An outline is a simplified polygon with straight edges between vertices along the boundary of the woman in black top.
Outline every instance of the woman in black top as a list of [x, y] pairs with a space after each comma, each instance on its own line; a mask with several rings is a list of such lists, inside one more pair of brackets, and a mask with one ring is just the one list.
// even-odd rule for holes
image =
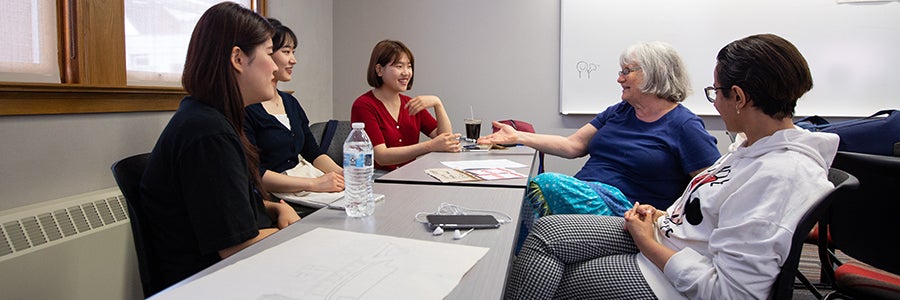
[[189, 96], [185, 97], [155, 145], [141, 183], [141, 206], [148, 218], [142, 222], [146, 229], [145, 242], [160, 263], [163, 284], [171, 285], [225, 258], [298, 220], [295, 210], [285, 203], [264, 200], [265, 192], [259, 182], [256, 153], [242, 131], [244, 106], [273, 97], [271, 82], [277, 67], [272, 59], [272, 26], [256, 13], [231, 2], [223, 2], [208, 9], [197, 23], [190, 41], [183, 73], [182, 83]]
[[[274, 97], [264, 102], [250, 105], [245, 108], [246, 114], [244, 130], [250, 142], [257, 147], [260, 160], [259, 173], [262, 177], [262, 183], [266, 190], [273, 192], [291, 193], [303, 191], [318, 192], [341, 192], [344, 186], [343, 169], [328, 156], [321, 151], [309, 127], [309, 120], [298, 100], [291, 95], [274, 88], [278, 81], [290, 81], [294, 66], [297, 62], [294, 55], [297, 44], [297, 39], [293, 31], [274, 18], [268, 18], [275, 29], [272, 39], [274, 52], [272, 57], [279, 68], [272, 83], [275, 93]], [[304, 164], [309, 163], [324, 174], [315, 178], [293, 177], [283, 173], [299, 165], [301, 157]]]

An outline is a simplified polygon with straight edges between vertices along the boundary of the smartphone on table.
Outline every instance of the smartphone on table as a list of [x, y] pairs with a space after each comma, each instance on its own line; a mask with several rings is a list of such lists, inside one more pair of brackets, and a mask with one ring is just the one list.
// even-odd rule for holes
[[437, 215], [434, 214], [425, 216], [431, 228], [440, 227], [444, 229], [457, 229], [480, 228], [497, 228], [500, 226], [500, 222], [492, 215]]

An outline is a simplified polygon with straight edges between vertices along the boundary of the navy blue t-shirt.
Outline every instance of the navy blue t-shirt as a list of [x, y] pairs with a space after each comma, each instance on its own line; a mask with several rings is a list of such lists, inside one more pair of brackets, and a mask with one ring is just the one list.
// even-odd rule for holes
[[720, 155], [716, 146], [716, 139], [707, 132], [701, 119], [684, 106], [679, 105], [658, 120], [650, 123], [639, 120], [636, 115], [634, 107], [623, 100], [597, 115], [590, 123], [598, 130], [589, 143], [588, 150], [590, 157], [583, 167], [574, 177], [586, 181], [596, 181], [612, 185], [620, 189], [631, 203], [650, 204], [659, 209], [664, 209], [671, 205], [683, 191], [690, 179], [689, 173], [712, 165]]

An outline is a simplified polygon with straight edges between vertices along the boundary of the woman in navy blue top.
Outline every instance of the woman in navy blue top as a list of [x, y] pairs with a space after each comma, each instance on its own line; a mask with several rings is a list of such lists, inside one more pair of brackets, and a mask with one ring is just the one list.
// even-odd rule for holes
[[[267, 191], [286, 193], [305, 191], [316, 192], [338, 192], [344, 190], [343, 169], [328, 156], [321, 151], [309, 127], [309, 119], [296, 98], [287, 93], [277, 90], [275, 97], [258, 104], [250, 105], [245, 108], [246, 116], [244, 127], [247, 137], [257, 148], [260, 162], [259, 173], [262, 177], [262, 183]], [[272, 56], [278, 67], [273, 83], [273, 87], [280, 81], [290, 81], [294, 66], [297, 62], [294, 55], [297, 42], [296, 35], [278, 20], [269, 18], [269, 22], [276, 28], [272, 38], [275, 51]], [[304, 178], [285, 175], [286, 171], [306, 162], [310, 163], [325, 174], [316, 178]]]
[[490, 144], [519, 143], [543, 152], [567, 158], [590, 156], [584, 166], [574, 177], [560, 174], [541, 174], [532, 180], [532, 185], [546, 198], [546, 202], [534, 204], [538, 210], [537, 214], [581, 213], [621, 215], [634, 203], [651, 204], [657, 207], [668, 207], [680, 194], [690, 178], [712, 164], [720, 155], [716, 146], [716, 140], [705, 129], [702, 120], [688, 109], [680, 104], [690, 91], [690, 84], [684, 63], [674, 48], [662, 42], [637, 43], [625, 50], [620, 57], [621, 69], [617, 81], [622, 87], [621, 102], [609, 107], [568, 137], [520, 132], [507, 125], [494, 122], [493, 127], [501, 129], [496, 133], [480, 138], [477, 143]]

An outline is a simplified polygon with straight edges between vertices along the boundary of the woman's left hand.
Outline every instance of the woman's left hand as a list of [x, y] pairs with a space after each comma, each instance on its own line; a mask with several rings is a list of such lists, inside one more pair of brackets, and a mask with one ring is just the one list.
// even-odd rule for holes
[[640, 203], [636, 202], [633, 208], [625, 212], [624, 217], [626, 222], [625, 223], [624, 229], [631, 234], [633, 239], [637, 242], [640, 240], [655, 240], [655, 230], [654, 222], [662, 213], [650, 205], [641, 205]]
[[423, 96], [418, 96], [410, 100], [406, 105], [410, 115], [414, 115], [428, 108], [433, 107], [437, 105], [442, 105], [441, 100], [437, 96], [429, 95]]
[[281, 200], [277, 203], [274, 204], [278, 206], [277, 209], [277, 226], [279, 229], [283, 229], [292, 224], [300, 220], [299, 216], [294, 208], [287, 204], [284, 200]]

